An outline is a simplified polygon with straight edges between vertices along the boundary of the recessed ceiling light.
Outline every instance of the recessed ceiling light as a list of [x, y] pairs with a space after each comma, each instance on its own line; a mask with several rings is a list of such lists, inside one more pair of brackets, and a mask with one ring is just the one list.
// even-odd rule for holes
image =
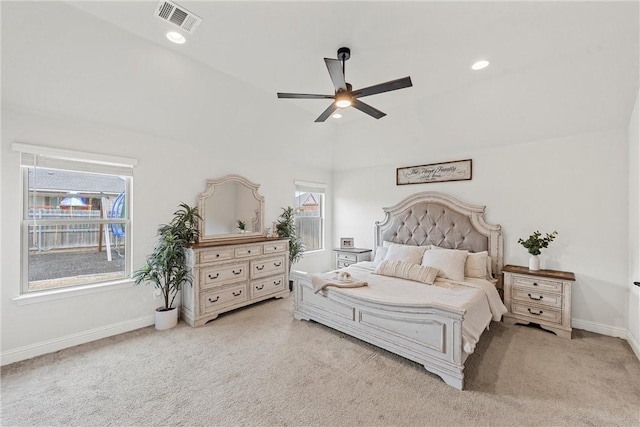
[[172, 42], [178, 44], [184, 44], [186, 40], [184, 36], [183, 35], [179, 33], [174, 31], [171, 31], [166, 33], [166, 37]]
[[489, 64], [489, 61], [485, 60], [480, 60], [476, 62], [471, 66], [471, 69], [476, 71], [479, 70], [486, 68]]
[[343, 117], [342, 114], [338, 113], [335, 113], [331, 116], [334, 118], [338, 119]]

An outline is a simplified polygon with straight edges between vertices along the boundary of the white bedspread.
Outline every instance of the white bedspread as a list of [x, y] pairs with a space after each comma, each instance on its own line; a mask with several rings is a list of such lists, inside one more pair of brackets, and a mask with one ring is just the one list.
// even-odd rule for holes
[[435, 284], [431, 285], [398, 278], [373, 274], [375, 267], [374, 262], [361, 262], [341, 270], [349, 272], [354, 280], [366, 282], [368, 286], [356, 288], [329, 288], [327, 292], [337, 292], [364, 300], [392, 305], [422, 307], [436, 307], [458, 311], [463, 314], [462, 330], [463, 344], [463, 350], [468, 354], [472, 353], [482, 333], [489, 325], [492, 319], [498, 321], [508, 311], [502, 302], [494, 285], [487, 280], [471, 278], [466, 278], [466, 282], [458, 282], [447, 279], [437, 278]]

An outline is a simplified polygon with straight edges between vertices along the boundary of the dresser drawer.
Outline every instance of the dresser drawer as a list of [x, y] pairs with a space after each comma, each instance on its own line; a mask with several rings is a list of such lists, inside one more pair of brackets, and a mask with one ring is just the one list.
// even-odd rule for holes
[[357, 262], [357, 255], [355, 254], [342, 253], [338, 253], [338, 260], [341, 261], [347, 261], [353, 263]]
[[544, 307], [538, 307], [523, 303], [512, 301], [512, 313], [528, 317], [533, 323], [537, 319], [560, 324], [562, 323], [562, 311]]
[[247, 262], [242, 263], [238, 263], [219, 266], [214, 266], [203, 268], [200, 273], [200, 283], [203, 288], [211, 288], [211, 287], [248, 279]]
[[285, 272], [285, 265], [286, 265], [284, 256], [279, 256], [281, 257], [277, 257], [251, 261], [251, 277], [254, 278], [263, 277], [271, 275]]
[[561, 281], [556, 281], [545, 279], [541, 279], [537, 277], [526, 276], [522, 276], [514, 275], [512, 285], [523, 288], [541, 291], [562, 292], [563, 284]]
[[215, 249], [203, 251], [199, 253], [199, 263], [206, 263], [233, 259], [234, 255], [234, 252], [232, 248], [227, 247], [225, 248]]
[[552, 307], [560, 309], [562, 308], [562, 295], [558, 294], [538, 292], [538, 289], [529, 289], [513, 288], [512, 293], [512, 299], [522, 301], [526, 303], [534, 303], [537, 305]]
[[284, 290], [286, 286], [284, 276], [280, 275], [282, 276], [278, 276], [266, 279], [251, 282], [251, 298], [255, 298], [260, 296], [269, 294], [277, 292]]
[[201, 293], [200, 299], [201, 312], [208, 312], [215, 311], [222, 308], [242, 302], [247, 300], [246, 286], [244, 285], [237, 286], [220, 289], [214, 289]]
[[274, 243], [264, 244], [263, 247], [263, 252], [265, 255], [270, 254], [285, 252], [288, 248], [288, 241], [279, 241]]
[[237, 248], [235, 248], [234, 254], [236, 258], [245, 257], [260, 255], [261, 253], [261, 246], [257, 245], [255, 246], [249, 246]]

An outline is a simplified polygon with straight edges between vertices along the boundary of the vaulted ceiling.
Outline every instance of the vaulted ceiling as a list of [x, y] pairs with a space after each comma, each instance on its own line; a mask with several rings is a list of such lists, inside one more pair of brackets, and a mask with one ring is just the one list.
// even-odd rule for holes
[[[427, 144], [432, 151], [461, 151], [497, 145], [539, 140], [626, 127], [638, 92], [639, 60], [639, 2], [505, 2], [460, 1], [414, 2], [316, 1], [312, 2], [178, 1], [180, 5], [204, 19], [184, 45], [173, 45], [164, 36], [173, 26], [153, 16], [158, 1], [70, 1], [57, 8], [45, 2], [19, 6], [3, 2], [3, 40], [7, 30], [20, 35], [28, 47], [30, 35], [47, 26], [51, 32], [56, 26], [67, 37], [87, 38], [97, 52], [110, 43], [108, 39], [140, 38], [157, 50], [170, 50], [174, 57], [195, 61], [244, 89], [237, 99], [218, 99], [241, 114], [258, 114], [261, 119], [303, 127], [316, 138], [324, 138], [343, 145], [356, 138], [380, 144], [393, 139], [395, 144]], [[389, 115], [377, 121], [354, 109], [345, 110], [344, 117], [317, 124], [312, 122], [329, 105], [327, 100], [277, 100], [276, 92], [332, 93], [332, 85], [322, 58], [335, 58], [338, 47], [349, 46], [353, 55], [346, 65], [346, 80], [358, 88], [410, 75], [414, 87], [368, 97], [365, 101]], [[156, 60], [154, 67], [170, 68], [176, 85], [197, 85], [192, 72], [180, 77], [183, 64], [151, 53], [144, 59], [137, 51], [134, 56], [147, 65]], [[3, 101], [12, 104], [32, 104], [43, 110], [53, 107], [37, 97], [37, 84], [32, 95], [3, 87]], [[361, 159], [350, 165], [363, 166], [386, 160], [361, 152]], [[9, 76], [19, 86], [28, 70], [28, 63]], [[482, 57], [492, 64], [482, 71], [471, 71], [471, 64]], [[132, 66], [113, 57], [111, 74]], [[3, 62], [17, 58], [20, 52], [10, 45], [7, 58], [3, 42]], [[52, 43], [45, 52], [53, 58], [63, 48]], [[191, 91], [186, 93], [190, 103], [200, 104]], [[45, 49], [35, 34], [32, 43]], [[75, 81], [82, 86], [83, 77], [80, 72]], [[334, 158], [333, 167], [346, 167]], [[56, 83], [45, 78], [42, 86]], [[153, 75], [136, 75], [140, 81]], [[41, 16], [34, 16], [35, 10], [44, 10]], [[97, 110], [96, 117], [110, 115]], [[247, 107], [257, 101], [260, 108]]]

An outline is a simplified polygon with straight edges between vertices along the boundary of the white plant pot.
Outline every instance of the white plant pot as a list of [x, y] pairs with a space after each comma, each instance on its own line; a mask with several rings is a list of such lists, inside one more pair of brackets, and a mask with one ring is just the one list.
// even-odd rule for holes
[[536, 255], [531, 255], [529, 259], [529, 270], [535, 271], [540, 270], [540, 260], [538, 256]]
[[163, 330], [170, 329], [176, 326], [178, 321], [178, 309], [174, 307], [169, 310], [163, 311], [159, 310], [164, 307], [159, 307], [155, 312], [155, 329], [159, 330]]

